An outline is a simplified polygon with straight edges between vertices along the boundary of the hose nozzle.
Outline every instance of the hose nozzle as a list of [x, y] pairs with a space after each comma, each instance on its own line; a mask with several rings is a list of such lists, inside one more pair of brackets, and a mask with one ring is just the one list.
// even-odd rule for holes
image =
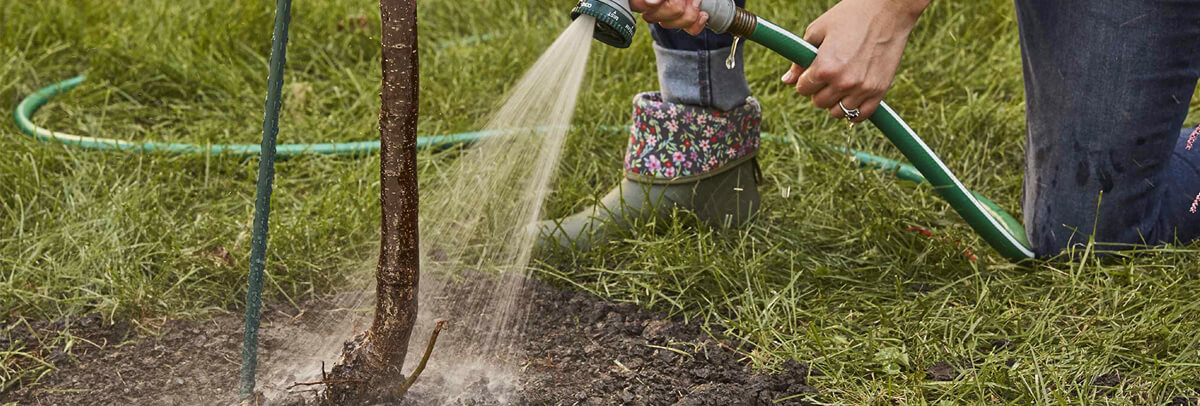
[[[596, 19], [594, 38], [606, 44], [619, 48], [630, 47], [637, 25], [627, 0], [580, 0], [577, 5], [571, 12], [571, 18], [574, 19], [581, 15], [590, 15]], [[756, 19], [753, 14], [737, 7], [733, 0], [703, 0], [699, 8], [710, 16], [706, 25], [708, 29], [718, 33], [729, 33], [744, 37], [749, 35], [753, 30]]]
[[593, 36], [596, 40], [617, 48], [626, 48], [630, 46], [636, 29], [636, 22], [631, 11], [627, 0], [581, 0], [571, 12], [572, 21], [581, 15], [587, 15], [595, 17], [596, 25]]

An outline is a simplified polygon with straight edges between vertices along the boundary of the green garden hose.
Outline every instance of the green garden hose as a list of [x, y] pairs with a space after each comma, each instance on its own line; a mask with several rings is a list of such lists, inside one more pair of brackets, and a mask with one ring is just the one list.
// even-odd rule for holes
[[[1034, 256], [1022, 225], [1019, 221], [989, 201], [973, 193], [965, 187], [932, 150], [895, 112], [888, 104], [883, 102], [869, 119], [900, 151], [935, 189], [964, 219], [969, 225], [995, 249], [1006, 258], [1017, 260], [1030, 258]], [[739, 9], [739, 15], [755, 17], [752, 30], [746, 38], [767, 47], [791, 61], [806, 68], [811, 65], [817, 54], [817, 48], [790, 32], [766, 20]]]

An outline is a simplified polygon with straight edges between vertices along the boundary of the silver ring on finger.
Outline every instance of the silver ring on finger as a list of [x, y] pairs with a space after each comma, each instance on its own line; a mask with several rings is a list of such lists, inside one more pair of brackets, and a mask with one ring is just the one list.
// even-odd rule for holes
[[842, 102], [837, 103], [843, 112], [846, 120], [852, 120], [856, 119], [861, 116], [861, 111], [856, 108], [852, 109], [848, 109]]

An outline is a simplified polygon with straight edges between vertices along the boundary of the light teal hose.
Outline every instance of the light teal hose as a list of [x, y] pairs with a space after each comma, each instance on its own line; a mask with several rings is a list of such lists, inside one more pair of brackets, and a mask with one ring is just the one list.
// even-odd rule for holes
[[[258, 156], [261, 152], [261, 146], [257, 144], [217, 144], [207, 145], [184, 143], [143, 142], [75, 135], [51, 130], [37, 126], [31, 120], [36, 111], [53, 98], [78, 86], [86, 78], [79, 76], [43, 88], [23, 99], [14, 111], [14, 118], [19, 129], [42, 142], [57, 142], [92, 150], [126, 150], [149, 153], [186, 154], [226, 154], [244, 156]], [[276, 146], [277, 155], [283, 157], [303, 155], [369, 155], [379, 152], [380, 142], [376, 140], [355, 142], [298, 144], [281, 144]], [[418, 138], [418, 148], [443, 147], [474, 142], [495, 132], [483, 131], [442, 136], [422, 137]]]
[[[919, 172], [950, 204], [978, 234], [1003, 256], [1013, 260], [1032, 258], [1034, 254], [1031, 249], [1021, 222], [1001, 209], [992, 202], [970, 191], [960, 182], [940, 159], [906, 123], [886, 103], [882, 103], [875, 113], [869, 118], [915, 167]], [[817, 48], [790, 32], [758, 16], [753, 30], [747, 39], [765, 46], [804, 68], [810, 66], [817, 54]]]

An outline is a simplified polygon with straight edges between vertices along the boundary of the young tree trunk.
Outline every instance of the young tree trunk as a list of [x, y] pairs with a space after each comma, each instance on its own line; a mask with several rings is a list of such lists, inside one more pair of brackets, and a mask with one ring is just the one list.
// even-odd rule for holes
[[381, 192], [382, 230], [381, 249], [377, 272], [377, 301], [373, 323], [369, 329], [345, 344], [341, 360], [327, 378], [327, 400], [339, 404], [351, 404], [370, 399], [386, 398], [398, 391], [405, 378], [402, 369], [411, 332], [417, 316], [417, 298], [419, 274], [417, 165], [416, 160], [419, 81], [417, 43], [417, 0], [380, 0], [382, 23], [382, 106], [380, 114], [381, 142]]

